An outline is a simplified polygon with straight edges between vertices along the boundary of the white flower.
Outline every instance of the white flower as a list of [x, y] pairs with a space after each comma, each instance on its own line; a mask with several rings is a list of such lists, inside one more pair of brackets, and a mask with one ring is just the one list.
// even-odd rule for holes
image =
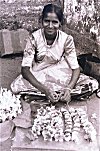
[[11, 120], [15, 117], [22, 112], [21, 102], [20, 99], [20, 95], [15, 96], [11, 91], [6, 89], [7, 88], [1, 88], [0, 91], [0, 122], [4, 122], [6, 120]]
[[55, 106], [49, 107], [48, 106], [44, 108], [42, 106], [39, 110], [38, 108], [36, 119], [35, 117], [34, 122], [32, 128], [33, 137], [38, 138], [39, 135], [42, 135], [45, 141], [51, 141], [53, 140], [61, 142], [66, 141], [71, 141], [71, 140], [75, 142], [75, 143], [79, 143], [80, 139], [79, 141], [78, 136], [80, 132], [81, 125], [85, 133], [84, 138], [85, 139], [89, 140], [94, 141], [96, 136], [96, 131], [93, 126], [91, 122], [89, 122], [88, 117], [85, 110], [79, 108], [79, 109], [70, 108], [69, 112], [66, 108], [56, 109]]

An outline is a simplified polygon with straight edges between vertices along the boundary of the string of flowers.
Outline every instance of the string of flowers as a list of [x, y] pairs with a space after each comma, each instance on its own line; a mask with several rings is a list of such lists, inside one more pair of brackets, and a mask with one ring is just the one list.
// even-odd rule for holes
[[22, 112], [21, 102], [20, 99], [20, 95], [16, 95], [12, 94], [12, 93], [11, 91], [6, 89], [7, 88], [1, 88], [0, 91], [0, 123], [1, 123], [7, 120], [11, 120], [16, 117], [16, 116]]
[[51, 140], [55, 139], [55, 141], [63, 141], [63, 124], [62, 115], [60, 111], [55, 109], [55, 108], [53, 105], [50, 109], [50, 107], [46, 107], [46, 109], [42, 107], [41, 108], [37, 110], [37, 116], [35, 120], [34, 121], [34, 125], [32, 127], [32, 132], [36, 139], [37, 137], [38, 139], [38, 136], [42, 134], [42, 135], [45, 141], [46, 140], [53, 141]]
[[37, 110], [37, 114], [32, 127], [32, 133], [35, 139], [42, 135], [45, 141], [57, 141], [61, 142], [66, 141], [73, 141], [77, 143], [80, 141], [78, 136], [80, 132], [81, 128], [83, 129], [84, 139], [88, 140], [89, 142], [97, 140], [96, 139], [96, 131], [91, 122], [89, 122], [87, 112], [80, 108], [74, 109], [76, 108], [70, 108], [69, 111], [65, 108], [56, 109], [55, 106], [48, 107], [48, 106], [46, 107], [41, 107], [41, 108]]

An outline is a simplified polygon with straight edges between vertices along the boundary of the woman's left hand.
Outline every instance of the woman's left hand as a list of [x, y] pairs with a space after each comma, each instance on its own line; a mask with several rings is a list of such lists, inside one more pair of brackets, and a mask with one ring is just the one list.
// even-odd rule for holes
[[70, 90], [68, 89], [65, 90], [60, 92], [62, 93], [59, 94], [59, 101], [66, 102], [70, 102], [71, 101], [71, 97]]

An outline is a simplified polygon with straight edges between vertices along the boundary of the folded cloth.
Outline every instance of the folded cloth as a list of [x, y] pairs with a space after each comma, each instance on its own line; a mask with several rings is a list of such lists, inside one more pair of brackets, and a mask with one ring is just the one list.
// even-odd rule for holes
[[16, 127], [28, 128], [32, 126], [31, 121], [31, 111], [30, 104], [29, 104], [24, 101], [22, 101], [22, 104], [23, 112], [20, 114], [15, 118], [14, 119], [13, 121]]
[[[86, 79], [78, 82], [78, 83], [75, 88], [71, 90], [71, 97], [72, 99], [76, 99], [80, 100], [84, 98], [89, 98], [93, 93], [97, 91], [98, 87], [98, 83], [96, 79], [90, 78], [89, 77]], [[44, 101], [48, 102], [49, 104], [49, 100], [46, 98], [45, 94], [41, 93], [42, 92], [30, 91], [22, 91], [24, 92], [20, 92], [20, 93], [23, 97], [24, 100], [29, 103], [33, 101], [33, 100], [37, 100], [38, 101], [39, 99], [39, 103], [40, 103]], [[57, 92], [59, 96], [60, 91], [57, 91]]]
[[13, 121], [7, 120], [9, 121], [6, 121], [2, 123], [0, 123], [0, 143], [5, 141], [9, 139], [11, 136], [12, 132], [14, 128], [14, 124]]

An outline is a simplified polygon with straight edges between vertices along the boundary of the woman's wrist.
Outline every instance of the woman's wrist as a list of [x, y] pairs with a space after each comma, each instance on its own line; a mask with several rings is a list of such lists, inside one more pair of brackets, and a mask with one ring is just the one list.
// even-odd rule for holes
[[47, 95], [49, 94], [49, 91], [47, 87], [43, 86], [42, 92]]

